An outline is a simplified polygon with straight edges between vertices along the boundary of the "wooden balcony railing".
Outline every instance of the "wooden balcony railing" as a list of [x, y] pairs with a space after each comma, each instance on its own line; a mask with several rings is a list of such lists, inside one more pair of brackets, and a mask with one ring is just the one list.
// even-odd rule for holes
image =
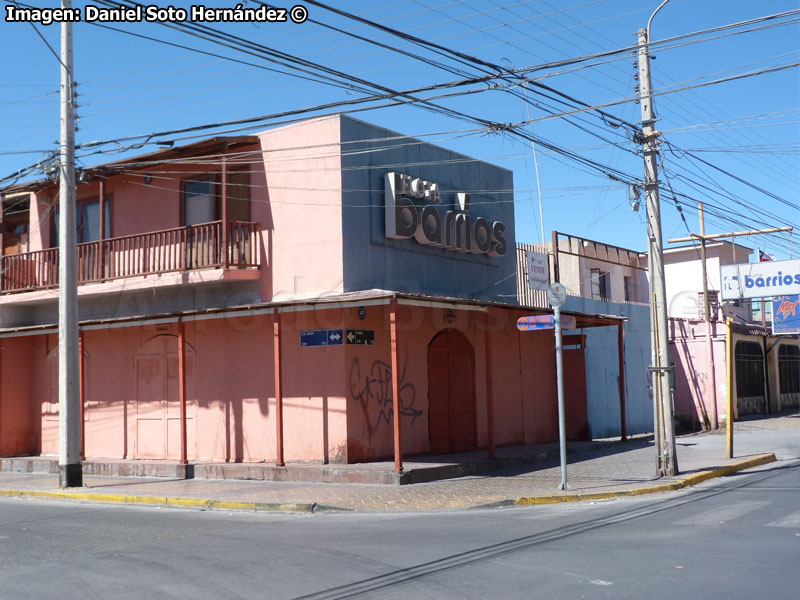
[[[227, 249], [223, 252], [222, 221], [215, 222], [107, 239], [77, 245], [77, 276], [79, 285], [116, 279], [209, 268], [258, 269], [260, 255], [257, 235], [258, 224], [249, 222], [229, 222], [227, 234]], [[0, 293], [6, 293], [58, 288], [58, 248], [43, 250], [2, 257], [0, 261]]]

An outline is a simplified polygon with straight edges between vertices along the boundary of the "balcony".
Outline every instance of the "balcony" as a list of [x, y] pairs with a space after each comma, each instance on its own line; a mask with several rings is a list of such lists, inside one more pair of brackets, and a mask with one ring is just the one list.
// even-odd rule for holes
[[[258, 237], [259, 224], [250, 222], [229, 222], [225, 237], [221, 220], [201, 224], [77, 244], [77, 273], [78, 285], [128, 278], [207, 269], [240, 270], [258, 270], [261, 264]], [[0, 295], [58, 288], [58, 248], [43, 250], [1, 257], [0, 262]]]

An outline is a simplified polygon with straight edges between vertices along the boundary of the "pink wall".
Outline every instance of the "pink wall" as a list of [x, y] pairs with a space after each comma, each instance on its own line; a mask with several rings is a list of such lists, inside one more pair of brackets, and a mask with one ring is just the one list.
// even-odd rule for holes
[[41, 454], [57, 455], [59, 451], [58, 442], [58, 358], [57, 349], [58, 341], [57, 334], [49, 334], [42, 336], [35, 336], [31, 351], [32, 356], [31, 365], [31, 400], [33, 413], [38, 419], [40, 435], [39, 442]]
[[0, 455], [12, 455], [38, 452], [38, 426], [31, 407], [31, 357], [36, 346], [36, 338], [22, 338], [3, 339], [0, 360]]
[[252, 461], [265, 460], [268, 456], [274, 457], [274, 427], [268, 427], [274, 410], [272, 364], [271, 327], [266, 315], [244, 319], [199, 321], [186, 324], [187, 341], [195, 350], [195, 388], [196, 436], [197, 442], [194, 453], [198, 460]]
[[[700, 417], [698, 413], [698, 405], [711, 419], [712, 403], [711, 382], [708, 367], [708, 356], [705, 323], [680, 319], [670, 319], [670, 356], [676, 368], [674, 401], [676, 413], [689, 416], [692, 423], [700, 423]], [[716, 380], [716, 395], [718, 416], [723, 416], [727, 409], [727, 385], [726, 346], [724, 337], [715, 338], [713, 342], [714, 362], [714, 372]], [[725, 325], [721, 323], [712, 324], [714, 334], [725, 335]]]
[[30, 213], [29, 250], [34, 251], [44, 249], [50, 247], [51, 229], [51, 215], [54, 199], [58, 191], [54, 189], [49, 192], [40, 192], [33, 194], [30, 206]]
[[[111, 197], [112, 220], [110, 237], [118, 237], [151, 231], [156, 231], [180, 226], [180, 178], [184, 175], [160, 173], [164, 170], [186, 173], [186, 177], [195, 174], [198, 170], [179, 166], [167, 166], [154, 168], [152, 172], [153, 182], [149, 185], [144, 182], [145, 172], [136, 172], [108, 178], [105, 187], [105, 195]], [[94, 182], [87, 185], [87, 189], [78, 188], [78, 197], [99, 197], [99, 185]]]
[[[394, 451], [393, 430], [393, 407], [389, 309], [385, 306], [368, 306], [365, 320], [358, 319], [358, 308], [345, 309], [342, 316], [345, 327], [375, 330], [375, 346], [347, 346], [347, 363], [346, 367], [348, 411], [348, 457], [351, 463], [376, 457], [391, 457]], [[427, 344], [435, 333], [428, 309], [400, 306], [398, 312], [398, 358], [400, 382], [401, 420], [404, 454], [418, 454], [428, 451]]]
[[281, 315], [283, 331], [284, 436], [286, 460], [327, 460], [331, 462], [345, 462], [347, 458], [347, 408], [345, 394], [345, 346], [317, 347], [300, 347], [300, 330], [341, 328], [341, 314], [338, 309], [326, 310], [285, 313]]
[[[516, 328], [516, 316], [512, 311], [490, 311], [489, 327], [492, 334], [490, 344], [492, 354], [494, 402], [494, 420], [500, 427], [496, 427], [495, 440], [498, 445], [524, 443], [525, 435], [525, 390], [522, 389], [520, 377], [523, 360], [521, 353], [521, 334]], [[484, 345], [482, 339], [475, 359], [478, 364], [484, 364]], [[483, 322], [477, 322], [477, 335], [483, 339]], [[480, 370], [481, 380], [484, 373]]]
[[326, 292], [343, 290], [341, 186], [340, 126], [338, 117], [327, 117], [277, 129], [260, 134], [264, 158], [270, 215], [265, 221], [264, 237], [272, 272], [272, 288], [268, 289], [266, 281], [262, 289], [262, 296], [266, 301], [274, 295], [277, 299], [294, 295], [315, 296]]
[[[189, 459], [202, 461], [275, 461], [276, 453], [273, 348], [273, 330], [270, 316], [186, 322], [187, 358], [187, 435]], [[86, 407], [86, 452], [88, 458], [177, 458], [179, 453], [179, 408], [177, 393], [177, 323], [85, 331]], [[300, 349], [299, 330], [316, 326], [308, 316], [283, 315], [285, 459], [290, 460], [345, 460], [346, 426], [343, 384], [343, 348], [327, 349], [324, 361], [309, 361], [306, 353], [316, 349]], [[42, 432], [42, 454], [58, 453], [57, 362], [56, 351], [47, 352], [42, 342], [30, 358], [32, 395], [26, 406], [34, 405]], [[156, 415], [153, 405], [167, 399], [166, 408]], [[157, 364], [153, 368], [146, 362], [152, 358]]]
[[84, 332], [85, 372], [85, 409], [86, 455], [90, 457], [131, 458], [136, 456], [137, 424], [136, 413], [137, 383], [135, 367], [135, 357], [139, 348], [147, 343], [148, 339], [160, 333], [154, 325], [150, 326], [90, 331]]
[[[285, 457], [287, 461], [353, 462], [393, 456], [391, 369], [388, 306], [365, 306], [365, 319], [358, 319], [358, 307], [282, 313], [282, 336]], [[275, 461], [276, 451], [272, 316], [259, 316], [186, 322], [187, 356], [187, 423], [189, 459], [197, 461]], [[179, 458], [179, 415], [177, 389], [177, 323], [85, 331], [86, 371], [86, 449], [88, 458]], [[493, 310], [490, 323], [494, 394], [495, 440], [497, 445], [551, 441], [557, 438], [554, 350], [552, 332], [519, 333], [515, 326], [518, 311]], [[428, 345], [438, 333], [450, 327], [464, 333], [474, 350], [477, 443], [484, 449], [488, 443], [483, 312], [399, 305], [398, 328], [403, 443], [404, 456], [429, 453]], [[17, 390], [31, 390], [19, 403], [38, 416], [28, 424], [18, 415], [7, 416], [10, 394], [3, 395], [3, 432], [7, 432], [10, 417], [30, 440], [41, 427], [41, 453], [58, 453], [57, 364], [54, 335], [25, 338], [29, 349], [12, 355], [27, 368], [14, 369], [18, 382], [8, 381]], [[300, 347], [300, 330], [343, 328], [375, 330], [375, 346]], [[566, 377], [584, 377], [583, 373], [566, 373]], [[4, 364], [4, 376], [14, 367]]]
[[519, 336], [521, 350], [523, 399], [524, 405], [525, 443], [536, 443], [556, 440], [558, 436], [557, 394], [555, 368], [555, 342], [552, 332], [543, 331], [539, 332], [527, 332]]
[[[554, 345], [552, 333], [519, 333], [516, 329], [516, 312], [492, 311], [490, 323], [493, 370], [495, 441], [497, 445], [551, 441], [558, 436], [556, 403]], [[475, 351], [475, 386], [478, 445], [485, 448], [488, 443], [483, 314], [475, 311], [457, 311], [447, 318], [445, 309], [401, 306], [398, 311], [398, 333], [401, 399], [405, 411], [401, 420], [404, 455], [427, 454], [430, 450], [428, 435], [428, 415], [429, 411], [427, 349], [434, 335], [447, 328], [453, 328], [465, 333]], [[366, 320], [358, 320], [355, 307], [344, 315], [345, 327], [373, 329], [377, 332], [375, 347], [348, 346], [348, 455], [351, 462], [377, 457], [390, 457], [393, 453], [391, 370], [388, 320], [389, 308], [385, 307], [366, 307]]]

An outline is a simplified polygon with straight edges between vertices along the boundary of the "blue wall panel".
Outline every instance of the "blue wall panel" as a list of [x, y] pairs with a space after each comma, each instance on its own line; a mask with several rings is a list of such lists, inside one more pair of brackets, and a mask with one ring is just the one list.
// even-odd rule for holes
[[[653, 431], [653, 405], [647, 377], [647, 367], [650, 363], [650, 326], [648, 306], [620, 303], [570, 296], [563, 310], [589, 313], [616, 315], [629, 317], [624, 326], [625, 336], [626, 421], [628, 434], [648, 433]], [[591, 327], [583, 330], [587, 337], [586, 348], [587, 395], [589, 426], [592, 439], [614, 437], [621, 435], [618, 374], [617, 327]]]
[[[511, 302], [516, 302], [516, 268], [513, 191], [513, 179], [511, 171], [342, 115], [341, 120], [343, 210], [344, 292], [372, 288]], [[424, 245], [413, 239], [390, 239], [385, 236], [384, 209], [384, 175], [389, 172], [398, 172], [439, 184], [442, 192], [442, 212], [456, 209], [456, 192], [470, 192], [472, 205], [469, 214], [474, 218], [480, 216], [490, 221], [502, 221], [505, 225], [506, 255], [494, 258], [481, 254], [462, 253]]]

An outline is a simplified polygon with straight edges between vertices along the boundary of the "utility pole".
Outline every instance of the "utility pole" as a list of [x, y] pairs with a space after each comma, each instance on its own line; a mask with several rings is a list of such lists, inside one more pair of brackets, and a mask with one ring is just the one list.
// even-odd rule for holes
[[[59, 484], [61, 488], [82, 486], [81, 439], [77, 304], [75, 198], [74, 115], [74, 89], [72, 47], [72, 25], [68, 20], [61, 23], [61, 81], [59, 227], [59, 470]], [[72, 0], [61, 0], [61, 9], [72, 9]]]
[[[662, 417], [662, 437], [659, 448], [661, 460], [659, 474], [663, 476], [676, 476], [678, 471], [673, 419], [673, 407], [668, 338], [668, 325], [665, 286], [657, 161], [657, 133], [654, 127], [655, 117], [651, 87], [649, 56], [649, 30], [653, 17], [668, 0], [664, 1], [652, 15], [647, 28], [638, 30], [638, 60], [640, 87], [639, 95], [642, 119], [642, 138], [645, 172], [645, 184], [647, 208], [647, 224], [650, 253], [648, 263], [650, 274], [650, 297], [653, 304], [653, 323], [655, 327], [652, 331], [653, 355], [656, 360], [651, 367], [654, 391]], [[657, 414], [654, 419], [657, 432], [659, 419]]]
[[[706, 261], [706, 241], [704, 237], [701, 241], [701, 254], [703, 286], [704, 308], [704, 317], [706, 325], [706, 334], [707, 368], [709, 373], [709, 377], [711, 392], [711, 412], [710, 427], [715, 431], [718, 427], [718, 413], [717, 402], [716, 379], [714, 361], [713, 341], [711, 327], [710, 308], [708, 296], [708, 285]], [[703, 204], [702, 202], [698, 205], [699, 211], [699, 215], [701, 236], [705, 234]]]

